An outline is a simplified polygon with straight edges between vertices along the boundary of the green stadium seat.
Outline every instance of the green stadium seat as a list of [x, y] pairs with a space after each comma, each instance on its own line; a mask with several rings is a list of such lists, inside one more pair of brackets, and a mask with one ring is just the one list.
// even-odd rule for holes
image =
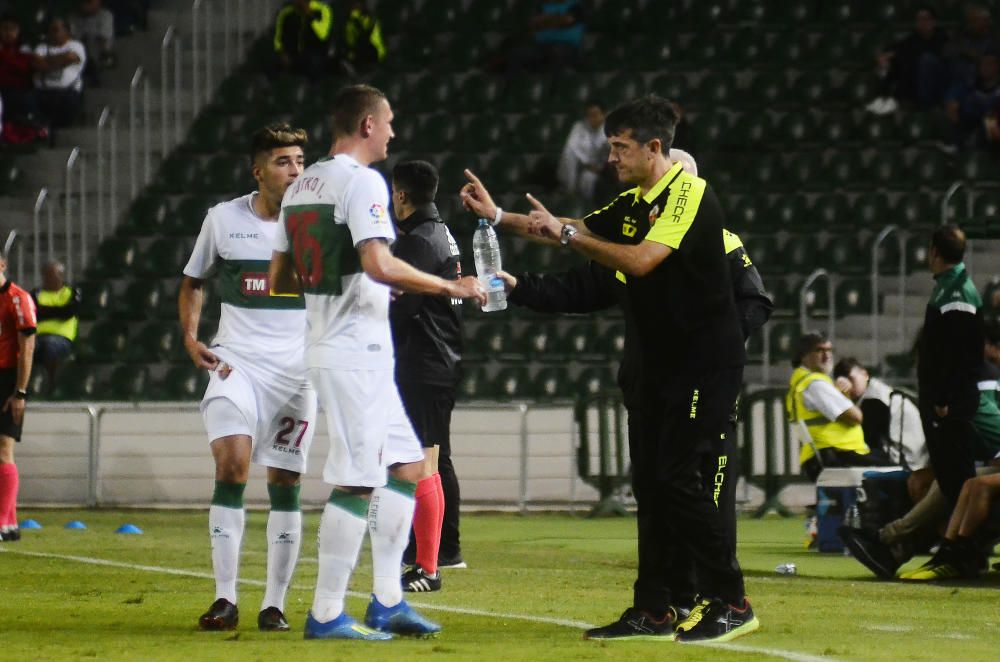
[[[784, 166], [784, 178], [783, 187], [793, 191], [806, 192], [819, 191], [829, 189], [826, 180], [826, 174], [819, 160], [813, 153], [805, 152], [806, 153], [791, 154], [787, 159]], [[816, 223], [815, 217], [808, 213], [806, 223]], [[774, 189], [783, 188], [779, 186]]]
[[906, 270], [908, 274], [924, 270], [926, 269], [929, 246], [929, 235], [915, 234], [911, 234], [906, 241]]
[[410, 112], [439, 112], [444, 109], [449, 108], [456, 93], [450, 78], [446, 76], [428, 74], [418, 78], [412, 88], [412, 93], [408, 95], [411, 105]]
[[[726, 146], [735, 150], [742, 150], [757, 151], [769, 148], [772, 140], [773, 122], [768, 116], [760, 113], [746, 113], [740, 117], [731, 131], [722, 130], [721, 140]], [[698, 122], [702, 122], [699, 117]]]
[[[798, 303], [793, 299], [797, 296], [797, 292], [793, 294], [786, 279], [777, 275], [772, 275], [764, 279], [765, 291], [771, 299], [777, 311], [787, 313], [791, 312]], [[759, 271], [766, 265], [759, 263], [755, 260], [753, 254], [751, 257]]]
[[534, 324], [526, 328], [518, 340], [518, 343], [521, 353], [533, 361], [546, 363], [557, 362], [563, 362], [566, 358], [566, 348], [562, 341], [558, 326], [553, 322]]
[[857, 196], [851, 206], [850, 218], [854, 229], [866, 229], [881, 228], [894, 222], [894, 218], [889, 211], [888, 198], [882, 193], [869, 192]]
[[[759, 227], [765, 227], [769, 224], [765, 220], [767, 204], [766, 198], [759, 196], [748, 195], [743, 197], [731, 196], [725, 196], [723, 202], [726, 206], [726, 224], [729, 229], [738, 233], [754, 230]], [[732, 207], [727, 203], [733, 201]]]
[[119, 365], [112, 369], [108, 382], [108, 393], [112, 399], [130, 401], [151, 399], [151, 382], [149, 374], [149, 370], [146, 366], [126, 365]]
[[834, 112], [825, 112], [820, 114], [817, 123], [817, 138], [821, 143], [839, 146], [854, 140], [856, 136], [854, 124], [849, 118], [840, 113]]
[[785, 242], [782, 248], [780, 258], [785, 264], [790, 273], [807, 274], [814, 270], [818, 261], [818, 255], [815, 235], [792, 235]]
[[469, 121], [463, 133], [465, 140], [464, 148], [468, 151], [484, 151], [500, 149], [509, 138], [510, 128], [504, 115], [488, 114], [474, 115]]
[[501, 369], [493, 381], [492, 391], [499, 400], [525, 399], [530, 398], [532, 394], [531, 380], [526, 366], [508, 366]]
[[631, 35], [642, 32], [642, 26], [646, 19], [644, 12], [640, 11], [636, 3], [620, 2], [600, 2], [587, 16], [587, 27], [594, 32], [619, 36], [624, 35]]
[[255, 188], [255, 184], [250, 171], [250, 167], [245, 157], [229, 154], [220, 154], [212, 158], [206, 166], [194, 190], [206, 193], [216, 193], [231, 197], [237, 193], [241, 193]]
[[810, 205], [808, 213], [816, 227], [823, 230], [840, 231], [851, 227], [851, 221], [847, 195], [842, 194], [830, 193], [817, 196]]
[[169, 222], [172, 211], [172, 206], [168, 197], [152, 194], [146, 194], [139, 197], [132, 205], [125, 220], [118, 228], [117, 233], [122, 236], [151, 236], [163, 231]]
[[741, 236], [745, 249], [760, 272], [767, 274], [780, 274], [787, 273], [787, 266], [785, 262], [780, 256], [781, 252], [775, 237], [765, 234], [746, 234]]
[[838, 285], [835, 292], [836, 302], [836, 309], [839, 316], [850, 315], [866, 315], [871, 313], [871, 286], [869, 280], [861, 278], [854, 278], [841, 281]]
[[[569, 72], [561, 75], [555, 79], [551, 96], [552, 102], [558, 104], [557, 112], [570, 112], [577, 116], [582, 115], [585, 104], [597, 99], [597, 87], [591, 75]], [[602, 99], [598, 99], [603, 103], [608, 104]]]
[[110, 320], [96, 323], [76, 344], [77, 361], [89, 363], [97, 363], [117, 360], [123, 357], [128, 345], [128, 324], [122, 321]]
[[937, 140], [943, 137], [941, 128], [935, 120], [929, 113], [919, 112], [912, 112], [902, 118], [899, 127], [900, 134], [907, 145], [912, 145], [920, 142]]
[[822, 251], [822, 263], [824, 267], [833, 273], [844, 275], [849, 274], [860, 274], [868, 271], [870, 262], [870, 252], [866, 251], [858, 239], [857, 234], [835, 234], [829, 238]]
[[860, 152], [845, 151], [841, 150], [828, 156], [826, 162], [830, 182], [836, 187], [854, 189], [872, 186], [871, 173]]
[[490, 187], [496, 191], [517, 191], [524, 190], [527, 185], [528, 173], [524, 160], [519, 154], [497, 154], [491, 160], [488, 167]]
[[509, 323], [501, 322], [488, 322], [484, 321], [471, 336], [465, 353], [470, 360], [477, 360], [496, 359], [506, 356], [510, 356], [516, 353], [513, 330]]
[[[810, 61], [821, 67], [831, 66], [839, 66], [856, 58], [851, 42], [840, 30], [824, 30], [817, 34], [810, 49]], [[815, 101], [821, 101], [817, 97]]]
[[783, 230], [793, 232], [801, 232], [806, 231], [813, 227], [813, 219], [808, 212], [808, 201], [802, 193], [777, 196], [766, 212], [770, 223]]
[[456, 120], [455, 116], [447, 113], [435, 113], [422, 116], [418, 128], [409, 141], [413, 149], [419, 153], [432, 153], [450, 151], [460, 147], [463, 136], [460, 123]]
[[893, 208], [891, 214], [894, 222], [907, 229], [924, 228], [930, 228], [939, 224], [941, 214], [939, 205], [929, 196], [911, 193], [902, 196]]
[[16, 162], [10, 159], [2, 159], [0, 162], [0, 194], [15, 192], [23, 178], [23, 174], [21, 169]]
[[462, 374], [462, 378], [459, 383], [457, 395], [459, 400], [469, 400], [486, 399], [492, 396], [488, 376], [484, 367], [480, 365], [468, 363], [463, 360]]
[[907, 185], [912, 186], [914, 181], [919, 184], [937, 187], [944, 183], [953, 181], [961, 176], [960, 172], [946, 155], [936, 150], [923, 152], [915, 158], [909, 170], [911, 182]]
[[266, 98], [270, 82], [256, 75], [250, 74], [239, 74], [227, 77], [220, 85], [216, 97], [216, 102], [226, 111], [232, 113], [239, 113], [258, 104], [261, 98]]
[[83, 281], [79, 286], [81, 297], [80, 318], [84, 320], [91, 320], [103, 318], [110, 314], [115, 297], [113, 288], [107, 280]]
[[895, 116], [890, 115], [880, 116], [868, 115], [858, 115], [855, 133], [863, 142], [867, 146], [882, 146], [898, 142], [901, 136], [900, 129]]
[[137, 262], [135, 272], [141, 276], [155, 278], [162, 278], [180, 275], [190, 256], [191, 249], [187, 241], [183, 239], [162, 237], [151, 242]]
[[596, 338], [596, 345], [595, 349], [598, 353], [598, 356], [603, 358], [608, 361], [620, 360], [624, 357], [625, 337], [625, 326], [621, 323], [614, 323]]
[[626, 68], [629, 64], [629, 58], [631, 51], [627, 44], [620, 38], [614, 35], [596, 34], [588, 38], [583, 51], [582, 66], [584, 70], [591, 72], [613, 72]]
[[197, 400], [201, 398], [209, 381], [209, 375], [208, 371], [197, 368], [189, 362], [184, 365], [178, 365], [170, 368], [159, 383], [158, 391], [161, 397], [169, 400], [186, 401]]
[[741, 68], [751, 66], [765, 58], [766, 50], [766, 35], [756, 27], [744, 27], [732, 35], [728, 43], [723, 50], [723, 56], [725, 61], [738, 63]]
[[701, 82], [699, 86], [698, 100], [716, 106], [726, 106], [732, 103], [733, 99], [737, 98], [739, 86], [735, 75], [730, 73], [709, 73]]
[[202, 177], [202, 165], [197, 157], [176, 152], [162, 162], [155, 185], [158, 189], [170, 193], [189, 193], [199, 185]]
[[99, 247], [95, 258], [87, 271], [89, 279], [97, 279], [122, 276], [131, 272], [136, 262], [139, 250], [136, 242], [129, 238], [112, 238], [104, 241]]
[[800, 29], [790, 29], [775, 35], [771, 47], [764, 56], [770, 61], [776, 64], [786, 66], [793, 63], [798, 67], [808, 62], [811, 54], [810, 49], [810, 37], [808, 33]]
[[789, 149], [801, 149], [801, 145], [815, 141], [816, 127], [813, 116], [796, 112], [785, 113], [777, 123], [772, 132], [772, 142], [778, 145], [782, 145]]
[[135, 320], [148, 319], [150, 315], [159, 309], [163, 291], [160, 281], [143, 278], [139, 280], [134, 280], [128, 284], [118, 302], [114, 314], [115, 318], [120, 319]]
[[565, 366], [547, 366], [539, 371], [533, 378], [530, 393], [535, 399], [543, 401], [565, 399], [576, 395], [574, 385]]
[[166, 229], [168, 233], [174, 236], [196, 236], [200, 231], [209, 208], [216, 204], [217, 198], [212, 196], [194, 195], [182, 199], [178, 204], [171, 221]]
[[217, 108], [209, 107], [206, 111], [202, 112], [195, 121], [188, 133], [185, 147], [190, 151], [200, 153], [210, 153], [214, 152], [227, 143], [228, 139], [232, 132], [230, 124], [230, 116], [221, 113]]
[[1000, 158], [990, 153], [978, 152], [965, 154], [964, 153], [959, 165], [962, 178], [973, 182], [994, 181], [1000, 181]]
[[604, 85], [600, 89], [598, 96], [608, 107], [612, 108], [628, 101], [636, 98], [646, 93], [646, 89], [641, 80], [633, 76], [624, 75], [626, 76], [614, 76]]
[[[454, 97], [455, 109], [460, 112], [470, 112], [479, 113], [497, 107], [502, 99], [504, 85], [502, 78], [479, 73], [473, 73], [465, 79], [457, 89]], [[568, 105], [570, 100], [565, 100]]]
[[586, 395], [593, 395], [599, 393], [617, 389], [617, 383], [613, 372], [611, 368], [606, 366], [591, 366], [584, 369], [576, 378], [573, 391], [573, 395], [578, 397]]
[[549, 115], [540, 117], [535, 114], [526, 114], [516, 121], [514, 127], [514, 140], [522, 152], [548, 152], [554, 154], [560, 152], [570, 130], [567, 115]]
[[907, 173], [901, 156], [898, 152], [890, 151], [876, 153], [873, 157], [869, 169], [871, 180], [870, 184], [883, 188], [889, 189], [904, 188], [912, 185]]
[[651, 92], [668, 99], [683, 100], [689, 97], [694, 87], [682, 73], [676, 72], [671, 72], [657, 75], [653, 80], [649, 88]]
[[596, 360], [607, 360], [607, 356], [601, 351], [599, 344], [601, 339], [596, 335], [597, 327], [592, 321], [571, 324], [563, 336], [562, 343], [574, 360], [584, 362]]
[[501, 107], [508, 112], [533, 114], [538, 109], [542, 107], [550, 92], [548, 81], [547, 77], [528, 75], [512, 79], [507, 84], [502, 99]]
[[790, 359], [792, 354], [801, 334], [800, 328], [798, 322], [779, 322], [771, 324], [770, 333], [770, 353], [772, 363], [776, 363], [788, 358]]
[[98, 370], [93, 366], [70, 363], [64, 366], [53, 389], [52, 399], [61, 401], [80, 400], [92, 400], [104, 397], [100, 391]]

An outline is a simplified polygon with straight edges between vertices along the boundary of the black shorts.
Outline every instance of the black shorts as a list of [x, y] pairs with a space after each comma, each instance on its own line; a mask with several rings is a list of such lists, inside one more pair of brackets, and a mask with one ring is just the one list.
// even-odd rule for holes
[[453, 387], [406, 382], [398, 383], [399, 393], [409, 419], [419, 440], [425, 449], [436, 445], [440, 447], [440, 454], [445, 456], [450, 455], [450, 433], [451, 417], [455, 402], [455, 391]]
[[[0, 369], [0, 398], [2, 402], [6, 402], [7, 398], [16, 391], [17, 369]], [[20, 441], [22, 430], [22, 425], [15, 424], [13, 418], [12, 413], [9, 409], [0, 413], [0, 435], [11, 437], [16, 441]]]

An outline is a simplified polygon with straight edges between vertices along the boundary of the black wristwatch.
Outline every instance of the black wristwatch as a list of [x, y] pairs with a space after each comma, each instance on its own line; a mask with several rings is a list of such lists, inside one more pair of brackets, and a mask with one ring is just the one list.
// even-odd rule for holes
[[568, 246], [571, 238], [579, 232], [576, 227], [568, 223], [563, 225], [560, 235], [559, 241], [562, 246]]
[[28, 395], [27, 391], [22, 389], [17, 389], [14, 394], [14, 398], [21, 400], [26, 400]]

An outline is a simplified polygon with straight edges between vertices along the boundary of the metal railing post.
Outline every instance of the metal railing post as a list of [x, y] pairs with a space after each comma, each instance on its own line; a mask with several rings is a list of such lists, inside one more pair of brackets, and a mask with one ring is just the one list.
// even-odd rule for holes
[[101, 503], [100, 475], [101, 419], [104, 412], [102, 408], [90, 404], [87, 408], [87, 412], [90, 418], [89, 425], [89, 438], [88, 451], [89, 455], [88, 470], [88, 492], [87, 503], [88, 507], [96, 507]]
[[[32, 229], [33, 233], [33, 260], [35, 267], [35, 284], [40, 286], [42, 265], [41, 254], [41, 211], [46, 204], [48, 193], [48, 189], [43, 187], [39, 191], [33, 209]], [[51, 236], [48, 239], [50, 246], [52, 241]]]
[[161, 142], [162, 154], [166, 155], [169, 151], [171, 134], [170, 113], [171, 104], [168, 96], [170, 65], [169, 50], [174, 44], [175, 27], [171, 25], [166, 29], [161, 42], [160, 55], [160, 114]]
[[520, 448], [519, 491], [519, 511], [522, 515], [527, 513], [528, 489], [529, 442], [528, 425], [527, 418], [529, 407], [526, 403], [520, 403], [517, 408], [520, 413]]
[[[948, 206], [951, 200], [958, 191], [963, 188], [967, 188], [966, 183], [960, 180], [952, 183], [946, 191], [942, 199], [940, 211], [940, 225], [946, 224], [949, 221], [948, 216]], [[966, 197], [966, 213], [968, 218], [972, 216], [972, 199], [968, 194]]]
[[897, 226], [889, 225], [878, 234], [872, 244], [871, 267], [871, 293], [872, 299], [871, 306], [872, 352], [870, 364], [874, 366], [881, 365], [880, 354], [880, 320], [879, 316], [880, 272], [880, 255], [879, 250], [885, 239], [895, 233], [899, 250], [898, 292], [899, 300], [899, 309], [897, 319], [897, 332], [902, 352], [905, 347], [905, 295], [906, 259], [905, 238]]
[[835, 339], [835, 306], [832, 276], [825, 269], [816, 269], [807, 278], [801, 287], [799, 295], [800, 311], [800, 326], [803, 333], [808, 327], [807, 302], [807, 294], [811, 285], [820, 278], [826, 278], [828, 297], [828, 329], [827, 336], [832, 343]]
[[[73, 173], [81, 153], [79, 147], [73, 147], [65, 165], [64, 211], [66, 258], [66, 270], [68, 282], [74, 282], [74, 265], [73, 250], [74, 246], [73, 233], [72, 197], [73, 189]], [[86, 239], [82, 236], [81, 241]]]
[[138, 88], [143, 76], [143, 69], [140, 65], [135, 71], [130, 84], [129, 97], [129, 144], [130, 198], [135, 199], [138, 194], [138, 146], [137, 142], [138, 120], [137, 114], [138, 94]]
[[96, 177], [97, 199], [97, 233], [99, 241], [103, 241], [106, 215], [106, 198], [109, 186], [107, 168], [109, 159], [105, 152], [106, 134], [110, 124], [111, 110], [109, 106], [105, 106], [101, 113], [97, 127], [97, 162], [96, 166], [97, 172]]
[[111, 175], [109, 179], [110, 207], [110, 212], [111, 228], [117, 223], [118, 217], [118, 187], [119, 183], [118, 158], [118, 131], [117, 114], [112, 114], [110, 120], [110, 169]]
[[762, 354], [762, 381], [766, 384], [770, 384], [771, 360], [770, 340], [771, 336], [770, 325], [765, 323], [762, 329], [762, 339], [763, 343]]
[[198, 114], [201, 105], [200, 90], [200, 76], [199, 68], [201, 59], [199, 50], [201, 46], [198, 36], [199, 32], [199, 28], [202, 22], [200, 15], [202, 7], [202, 0], [193, 0], [191, 15], [192, 24], [191, 29], [192, 73], [192, 110], [194, 115]]
[[148, 185], [152, 180], [151, 153], [151, 121], [150, 116], [151, 110], [150, 87], [148, 78], [144, 75], [142, 80], [143, 92], [143, 143], [144, 155], [143, 159], [144, 169], [144, 185]]
[[[181, 56], [182, 42], [181, 36], [175, 33], [174, 39], [175, 43], [174, 54], [174, 97], [173, 101], [174, 125], [173, 145], [177, 145], [181, 143], [183, 139], [183, 130], [181, 111], [181, 102], [183, 77]], [[165, 159], [166, 154], [162, 155]]]

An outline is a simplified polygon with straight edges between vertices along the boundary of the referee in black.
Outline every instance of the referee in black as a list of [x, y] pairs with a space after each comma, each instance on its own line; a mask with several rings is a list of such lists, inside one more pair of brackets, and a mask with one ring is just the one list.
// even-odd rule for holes
[[463, 203], [472, 210], [511, 229], [566, 246], [611, 269], [624, 283], [623, 308], [642, 359], [637, 366], [641, 419], [638, 426], [640, 462], [633, 468], [654, 525], [640, 531], [640, 549], [659, 548], [660, 554], [639, 555], [639, 576], [654, 574], [684, 547], [694, 561], [701, 601], [680, 623], [674, 603], [631, 606], [616, 622], [587, 632], [589, 639], [673, 638], [683, 641], [728, 641], [760, 627], [745, 596], [742, 572], [727, 539], [723, 518], [701, 476], [715, 470], [741, 386], [745, 352], [724, 249], [722, 207], [706, 181], [687, 173], [667, 156], [678, 116], [665, 99], [649, 95], [618, 107], [606, 117], [605, 130], [610, 146], [609, 160], [622, 182], [635, 185], [581, 221], [554, 217], [530, 195], [534, 210], [527, 216], [498, 209], [479, 179], [467, 171], [470, 182], [462, 190]]
[[[420, 592], [440, 590], [442, 585], [438, 566], [463, 567], [459, 535], [459, 485], [451, 458], [450, 429], [462, 350], [462, 330], [460, 320], [460, 300], [402, 293], [390, 304], [390, 319], [395, 351], [395, 378], [405, 410], [425, 450], [425, 473], [417, 486], [411, 550], [407, 550], [413, 565], [403, 573], [402, 582], [404, 591]], [[440, 216], [434, 201], [439, 181], [437, 169], [425, 160], [397, 163], [392, 172], [392, 203], [398, 234], [393, 250], [394, 255], [423, 271], [448, 279], [460, 279], [461, 267], [458, 245]]]

